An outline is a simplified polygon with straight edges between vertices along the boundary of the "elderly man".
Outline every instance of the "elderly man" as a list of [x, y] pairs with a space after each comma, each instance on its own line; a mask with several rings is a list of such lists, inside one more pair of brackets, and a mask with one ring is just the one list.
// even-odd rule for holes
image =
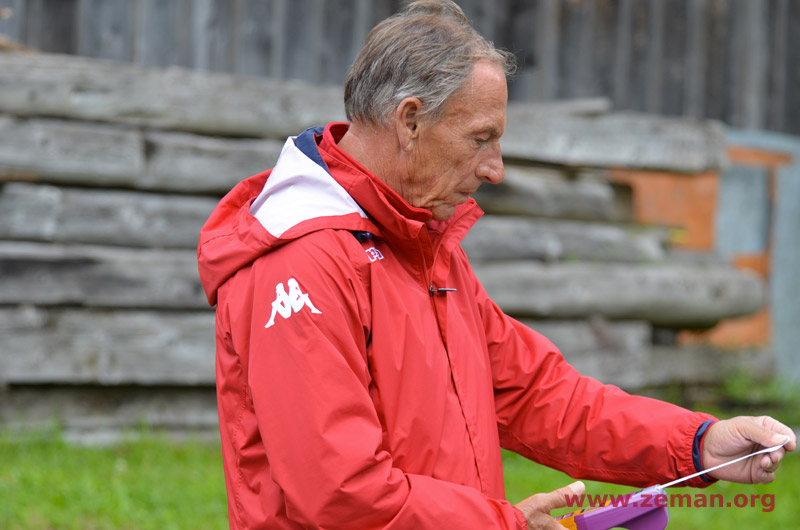
[[[583, 491], [580, 481], [551, 493], [539, 493], [513, 507], [504, 497], [500, 446], [577, 477], [644, 486], [668, 481], [791, 437], [787, 450], [796, 446], [792, 431], [770, 418], [741, 418], [723, 421], [661, 402], [634, 396], [578, 374], [547, 339], [503, 314], [477, 281], [458, 243], [482, 213], [470, 196], [483, 182], [498, 183], [504, 176], [499, 141], [506, 125], [506, 76], [512, 68], [511, 58], [480, 37], [452, 1], [415, 2], [374, 29], [348, 75], [344, 99], [350, 122], [308, 130], [286, 142], [275, 168], [242, 182], [224, 198], [203, 229], [199, 251], [201, 274], [210, 303], [217, 304], [217, 385], [231, 528], [476, 528], [560, 528], [548, 512], [565, 504], [564, 495]], [[697, 487], [718, 478], [748, 482], [769, 482], [785, 451], [781, 450], [692, 481]]]

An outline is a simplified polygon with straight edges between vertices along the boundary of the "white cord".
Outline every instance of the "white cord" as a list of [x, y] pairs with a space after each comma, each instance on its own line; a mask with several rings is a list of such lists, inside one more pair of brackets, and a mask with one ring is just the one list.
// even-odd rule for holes
[[677, 479], [676, 480], [659, 487], [666, 488], [682, 482], [716, 470], [741, 461], [756, 455], [774, 452], [784, 446], [791, 440], [787, 437], [786, 441], [773, 447], [763, 449], [753, 453], [716, 466], [706, 470], [701, 471], [686, 477]]

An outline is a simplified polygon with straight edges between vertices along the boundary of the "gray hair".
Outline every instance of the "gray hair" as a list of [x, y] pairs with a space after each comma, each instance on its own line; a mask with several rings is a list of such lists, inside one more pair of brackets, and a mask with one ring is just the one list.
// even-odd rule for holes
[[381, 125], [388, 124], [389, 116], [406, 97], [418, 97], [422, 103], [422, 114], [434, 122], [441, 117], [447, 101], [467, 80], [475, 63], [481, 60], [487, 60], [499, 66], [508, 77], [515, 71], [515, 60], [511, 53], [497, 49], [474, 29], [460, 7], [450, 0], [418, 0], [407, 5], [404, 10], [380, 22], [369, 34], [366, 42], [348, 72], [345, 84], [345, 108], [348, 120]]

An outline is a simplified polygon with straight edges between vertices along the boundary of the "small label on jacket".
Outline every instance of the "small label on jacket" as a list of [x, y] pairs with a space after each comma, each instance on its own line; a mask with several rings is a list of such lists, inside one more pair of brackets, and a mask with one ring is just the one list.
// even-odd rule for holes
[[382, 260], [384, 257], [382, 253], [374, 246], [365, 250], [365, 252], [371, 262], [374, 262], [378, 260]]

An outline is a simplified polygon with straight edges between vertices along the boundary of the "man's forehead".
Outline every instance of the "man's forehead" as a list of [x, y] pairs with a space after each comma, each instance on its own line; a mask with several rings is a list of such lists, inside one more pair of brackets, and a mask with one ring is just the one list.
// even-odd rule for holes
[[506, 121], [506, 101], [500, 98], [478, 97], [474, 98], [462, 97], [452, 101], [446, 113], [447, 117], [461, 121], [472, 132], [484, 132], [498, 136], [504, 132]]

